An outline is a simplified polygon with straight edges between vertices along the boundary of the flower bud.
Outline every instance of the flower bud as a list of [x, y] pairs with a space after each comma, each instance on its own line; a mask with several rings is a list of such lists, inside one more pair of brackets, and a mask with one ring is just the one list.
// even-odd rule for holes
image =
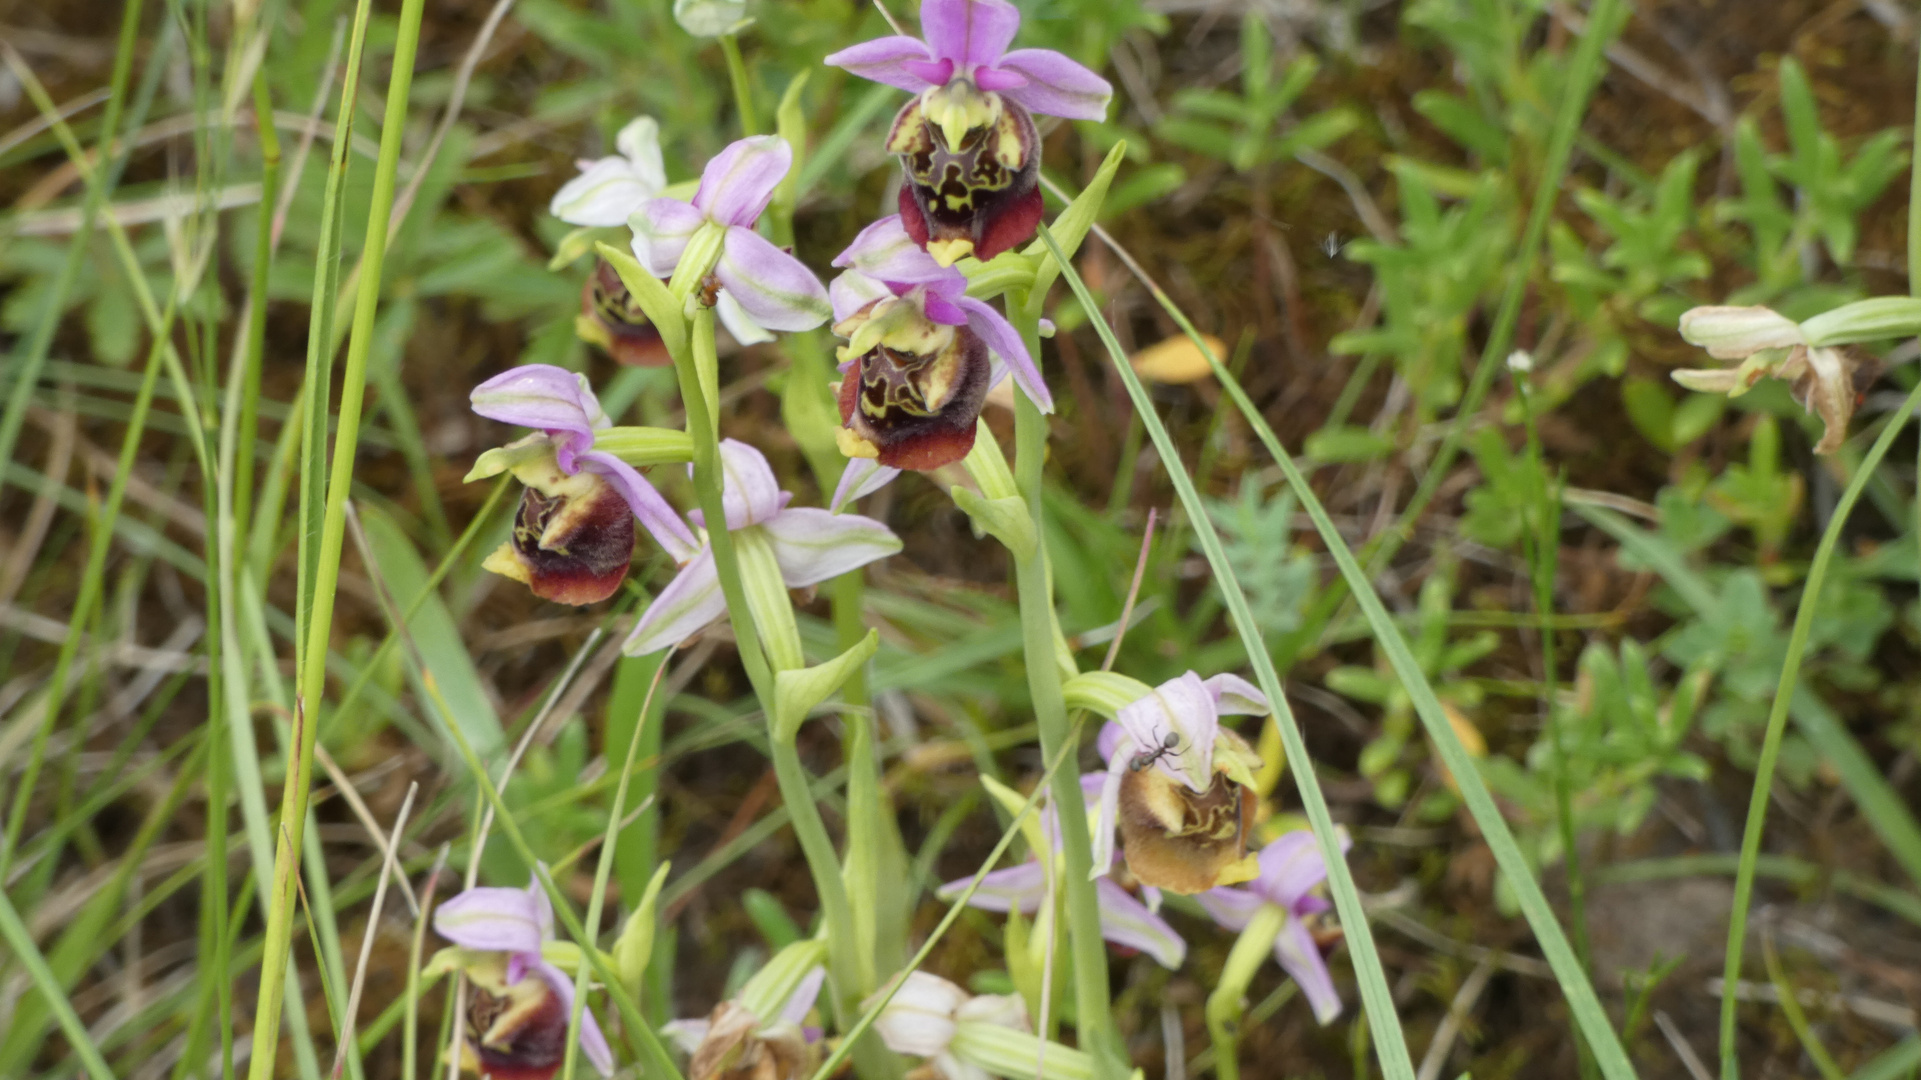
[[934, 1057], [945, 1052], [956, 1031], [955, 1013], [971, 1000], [966, 991], [950, 981], [925, 972], [915, 971], [910, 973], [874, 1022], [874, 1028], [888, 1048], [898, 1053], [921, 1057]]
[[1719, 359], [1743, 359], [1761, 350], [1793, 347], [1806, 343], [1799, 324], [1765, 307], [1755, 306], [1705, 306], [1691, 309], [1680, 316], [1679, 329], [1684, 339], [1707, 350], [1710, 355]]
[[750, 24], [751, 20], [746, 19], [746, 0], [674, 0], [673, 17], [683, 30], [694, 36], [711, 38], [737, 33]]

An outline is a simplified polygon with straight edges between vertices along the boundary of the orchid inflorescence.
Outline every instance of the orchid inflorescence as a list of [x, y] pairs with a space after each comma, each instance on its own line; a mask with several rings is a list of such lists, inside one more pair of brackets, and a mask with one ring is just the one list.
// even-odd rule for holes
[[[871, 223], [831, 263], [842, 271], [826, 288], [803, 260], [761, 233], [795, 167], [797, 146], [783, 135], [751, 135], [722, 149], [691, 185], [669, 185], [655, 121], [643, 116], [620, 129], [614, 155], [589, 162], [552, 197], [552, 214], [575, 227], [555, 263], [599, 251], [584, 289], [578, 334], [623, 364], [673, 365], [689, 420], [686, 430], [614, 426], [585, 377], [553, 365], [527, 364], [484, 381], [471, 394], [475, 413], [532, 432], [480, 457], [468, 479], [511, 473], [523, 485], [512, 531], [484, 565], [559, 604], [594, 604], [622, 591], [640, 537], [677, 569], [631, 623], [623, 650], [636, 657], [674, 648], [728, 616], [769, 723], [771, 753], [791, 756], [798, 727], [875, 653], [874, 633], [832, 661], [809, 666], [790, 595], [900, 553], [903, 543], [883, 522], [846, 509], [905, 470], [929, 473], [960, 464], [979, 490], [955, 486], [955, 503], [1019, 557], [1033, 556], [1042, 534], [981, 414], [989, 389], [1010, 374], [1033, 415], [1054, 409], [1034, 351], [1051, 258], [1034, 239], [1042, 217], [1036, 114], [1101, 120], [1112, 90], [1094, 71], [1047, 49], [1010, 49], [1021, 16], [1007, 0], [924, 0], [921, 38], [890, 36], [842, 50], [825, 62], [915, 95], [897, 114], [885, 145], [904, 168], [898, 213]], [[1187, 943], [1161, 913], [1163, 891], [1190, 894], [1224, 928], [1274, 934], [1273, 951], [1326, 1023], [1341, 1005], [1313, 934], [1328, 913], [1315, 888], [1327, 871], [1312, 833], [1283, 833], [1255, 853], [1267, 812], [1256, 783], [1261, 757], [1221, 717], [1269, 714], [1272, 703], [1240, 677], [1188, 673], [1155, 687], [1103, 672], [1075, 678], [1108, 723], [1096, 742], [1107, 768], [1081, 777], [1082, 805], [1025, 813], [1026, 797], [984, 778], [1027, 835], [1027, 861], [940, 887], [939, 896], [1009, 916], [1009, 966], [1019, 993], [976, 995], [928, 972], [873, 972], [871, 943], [850, 943], [844, 894], [860, 876], [807, 853], [824, 908], [821, 933], [781, 950], [734, 998], [663, 1030], [689, 1053], [692, 1080], [808, 1076], [832, 1043], [814, 1021], [846, 1029], [865, 1002], [882, 1044], [949, 1079], [1023, 1074], [1017, 1062], [1046, 1058], [1052, 1076], [1094, 1075], [1095, 1050], [1049, 1042], [1047, 963], [1068, 892], [1091, 883], [1066, 880], [1068, 837], [1090, 834], [1100, 936], [1173, 970], [1186, 962]], [[434, 926], [455, 946], [435, 962], [472, 982], [465, 1053], [484, 1072], [533, 1080], [550, 1076], [566, 1050], [574, 984], [555, 957], [581, 970], [590, 958], [553, 943], [547, 896], [539, 889], [474, 888], [441, 905]], [[795, 505], [761, 449], [719, 434], [716, 325], [745, 347], [828, 325], [839, 338], [838, 429], [793, 433], [805, 445], [837, 446], [848, 459], [826, 508]], [[653, 892], [616, 949], [624, 973], [644, 966], [652, 943]], [[1055, 224], [1069, 252], [1091, 224], [1105, 177]], [[603, 1074], [614, 1062], [591, 1007], [579, 1019], [578, 1046]], [[797, 831], [818, 827], [818, 814], [781, 776]], [[684, 465], [697, 502], [677, 513]], [[607, 232], [626, 227], [625, 252]]]

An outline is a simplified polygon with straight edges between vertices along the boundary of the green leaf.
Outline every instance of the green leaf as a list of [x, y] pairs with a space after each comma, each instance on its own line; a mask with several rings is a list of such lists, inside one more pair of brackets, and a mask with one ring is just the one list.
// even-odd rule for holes
[[1391, 439], [1362, 427], [1344, 425], [1320, 429], [1308, 437], [1305, 447], [1306, 456], [1316, 462], [1333, 464], [1372, 461], [1387, 457], [1395, 448]]
[[611, 265], [661, 336], [671, 355], [680, 356], [687, 345], [687, 327], [681, 304], [664, 283], [644, 269], [631, 254], [604, 242], [596, 242], [595, 249]]
[[[506, 745], [503, 729], [475, 665], [464, 645], [455, 621], [438, 593], [427, 594], [406, 624], [406, 631], [419, 651], [425, 670], [449, 705], [452, 716], [478, 754], [495, 754]], [[405, 530], [384, 512], [373, 506], [361, 505], [358, 510], [374, 558], [397, 611], [406, 612], [424, 590], [430, 574]], [[409, 676], [422, 700], [429, 697], [422, 682], [424, 673], [409, 664]]]
[[838, 690], [857, 669], [873, 657], [879, 646], [878, 631], [871, 630], [863, 639], [831, 661], [801, 669], [781, 671], [775, 677], [776, 738], [791, 740], [810, 711]]

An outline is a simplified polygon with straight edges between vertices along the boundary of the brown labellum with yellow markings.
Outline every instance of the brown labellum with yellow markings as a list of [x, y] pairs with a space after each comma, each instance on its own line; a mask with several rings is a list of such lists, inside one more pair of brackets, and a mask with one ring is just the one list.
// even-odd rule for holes
[[613, 267], [604, 260], [599, 260], [594, 273], [588, 277], [582, 291], [582, 314], [578, 327], [580, 337], [604, 349], [617, 363], [628, 366], [654, 367], [670, 364], [671, 358], [659, 333], [633, 298]]
[[[844, 426], [839, 436], [842, 450], [850, 456], [872, 457], [885, 467], [928, 471], [961, 459], [971, 450], [993, 369], [988, 346], [967, 326], [950, 326], [929, 321], [909, 300], [897, 298], [874, 303], [835, 327], [835, 332], [864, 343], [875, 339], [873, 346], [859, 355], [840, 383], [839, 406]], [[887, 325], [880, 333], [861, 333], [860, 325], [871, 322]]]
[[1033, 237], [1044, 210], [1038, 183], [1039, 138], [1028, 110], [994, 92], [983, 92], [964, 79], [957, 79], [910, 102], [897, 116], [886, 145], [900, 157], [906, 176], [898, 198], [902, 223], [908, 235], [945, 267], [970, 254], [984, 261]]
[[462, 1048], [463, 1064], [467, 1070], [495, 1080], [550, 1080], [563, 1065], [570, 1017], [560, 1000], [542, 978], [530, 976], [505, 986], [504, 975], [497, 966], [473, 975], [467, 1012], [467, 1042]]
[[635, 541], [634, 515], [626, 500], [603, 477], [584, 471], [569, 477], [555, 469], [552, 478], [524, 489], [510, 539], [486, 558], [484, 568], [524, 583], [539, 597], [563, 604], [582, 605], [601, 601], [617, 590], [630, 565]]
[[[1117, 821], [1127, 868], [1141, 883], [1189, 895], [1243, 879], [1245, 875], [1230, 873], [1243, 863], [1258, 804], [1254, 791], [1216, 771], [1207, 790], [1198, 793], [1163, 770], [1152, 766], [1123, 773], [1120, 782]], [[1222, 731], [1222, 737], [1246, 744], [1231, 732]]]

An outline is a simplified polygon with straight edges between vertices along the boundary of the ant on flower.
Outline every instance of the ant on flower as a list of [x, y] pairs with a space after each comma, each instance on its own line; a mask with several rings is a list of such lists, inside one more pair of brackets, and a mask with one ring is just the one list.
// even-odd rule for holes
[[1170, 730], [1157, 748], [1135, 754], [1129, 764], [1130, 771], [1140, 772], [1170, 754], [1178, 752], [1179, 734]]

